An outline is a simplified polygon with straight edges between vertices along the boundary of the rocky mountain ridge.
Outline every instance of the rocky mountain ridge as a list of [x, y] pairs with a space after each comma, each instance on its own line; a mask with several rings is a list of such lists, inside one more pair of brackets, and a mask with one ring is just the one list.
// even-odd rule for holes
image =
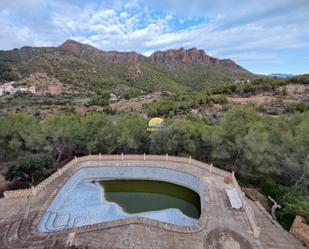
[[75, 55], [79, 57], [85, 58], [95, 62], [118, 63], [128, 63], [149, 62], [156, 65], [167, 66], [174, 66], [184, 64], [207, 64], [219, 66], [224, 68], [228, 70], [249, 73], [246, 69], [238, 65], [233, 61], [229, 59], [223, 59], [221, 60], [210, 56], [206, 54], [204, 50], [199, 49], [195, 48], [187, 49], [182, 48], [178, 49], [172, 49], [164, 51], [157, 51], [147, 57], [136, 52], [103, 51], [96, 48], [87, 44], [83, 44], [72, 40], [66, 40], [59, 48], [69, 51]]
[[18, 61], [33, 60], [55, 60], [59, 61], [66, 60], [73, 60], [77, 58], [99, 63], [111, 63], [120, 64], [145, 62], [164, 67], [167, 70], [171, 68], [183, 65], [195, 64], [214, 65], [233, 72], [246, 73], [250, 72], [229, 59], [220, 59], [207, 55], [204, 50], [195, 48], [187, 49], [182, 48], [178, 49], [172, 49], [164, 51], [157, 51], [148, 57], [133, 51], [129, 52], [108, 51], [104, 51], [87, 44], [85, 44], [69, 39], [61, 45], [57, 47], [32, 47], [26, 46], [19, 49], [15, 49], [8, 51], [0, 51], [0, 57], [2, 53], [8, 55]]
[[208, 55], [205, 51], [196, 48], [186, 49], [182, 48], [163, 51], [157, 51], [148, 57], [133, 51], [129, 52], [109, 51], [104, 51], [87, 44], [85, 44], [72, 40], [68, 40], [58, 47], [32, 47], [26, 46], [19, 49], [0, 51], [0, 82], [18, 81], [33, 73], [45, 73], [57, 79], [64, 84], [79, 92], [81, 91], [86, 92], [110, 91], [116, 88], [125, 86], [132, 90], [130, 94], [139, 92], [140, 90], [148, 92], [165, 90], [175, 92], [190, 89], [202, 90], [209, 87], [237, 81], [251, 80], [256, 76], [229, 59], [218, 59]]

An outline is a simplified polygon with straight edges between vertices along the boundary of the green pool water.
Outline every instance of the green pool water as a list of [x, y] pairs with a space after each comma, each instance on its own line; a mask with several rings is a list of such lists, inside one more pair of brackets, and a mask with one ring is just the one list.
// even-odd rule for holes
[[104, 190], [104, 196], [107, 201], [114, 202], [121, 206], [125, 212], [131, 214], [152, 211], [156, 211], [171, 208], [176, 208], [186, 215], [192, 218], [198, 219], [201, 213], [200, 202], [200, 198], [198, 194], [190, 189], [179, 185], [163, 181], [145, 180], [107, 180], [99, 182]]

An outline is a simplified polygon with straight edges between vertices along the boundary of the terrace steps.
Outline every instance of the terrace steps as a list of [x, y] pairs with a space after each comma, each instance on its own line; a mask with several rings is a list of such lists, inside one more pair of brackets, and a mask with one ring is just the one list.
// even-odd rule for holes
[[48, 212], [44, 215], [45, 223], [43, 220], [44, 227], [46, 231], [51, 232], [57, 231], [73, 227], [75, 222], [75, 218], [71, 215], [70, 214], [64, 215], [58, 215], [57, 213], [53, 212]]

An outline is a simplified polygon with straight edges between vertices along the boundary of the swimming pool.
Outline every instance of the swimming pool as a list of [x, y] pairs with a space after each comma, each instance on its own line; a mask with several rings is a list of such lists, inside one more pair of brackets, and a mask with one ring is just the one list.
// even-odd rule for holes
[[126, 214], [135, 214], [168, 209], [174, 208], [180, 210], [185, 215], [194, 219], [198, 219], [201, 213], [200, 206], [200, 197], [195, 191], [177, 184], [155, 180], [123, 180], [120, 179], [116, 180], [111, 180], [99, 181], [102, 187], [103, 197], [106, 201], [112, 202], [118, 204]]
[[[38, 225], [38, 231], [43, 232], [50, 232], [93, 224], [135, 217], [143, 217], [168, 223], [179, 226], [191, 226], [197, 224], [201, 209], [203, 208], [203, 202], [200, 201], [204, 194], [202, 185], [198, 178], [194, 176], [180, 171], [164, 168], [156, 167], [128, 166], [124, 167], [118, 166], [107, 166], [101, 167], [88, 167], [82, 168], [72, 175], [58, 192], [44, 213]], [[118, 180], [118, 184], [114, 184], [114, 186], [105, 186], [107, 190], [114, 188], [121, 182], [130, 181], [135, 190], [135, 196], [129, 202], [142, 209], [131, 211], [120, 200], [110, 195], [114, 191], [104, 191], [104, 184], [112, 180], [114, 181]], [[138, 181], [143, 181], [144, 188], [148, 188], [148, 195], [151, 195], [149, 187], [153, 188], [152, 194], [159, 194], [160, 205], [146, 208], [145, 205], [137, 205], [143, 201], [151, 200], [150, 196], [144, 195], [142, 199], [136, 196]], [[175, 188], [174, 190], [168, 189], [162, 194], [162, 188]], [[149, 186], [149, 183], [157, 182], [156, 185]], [[122, 187], [119, 192], [122, 194], [125, 186]], [[200, 198], [198, 204], [197, 203], [197, 198]], [[169, 200], [171, 203], [164, 203]], [[178, 196], [180, 191], [182, 196]], [[158, 191], [159, 184], [161, 189]], [[128, 191], [128, 182], [126, 182], [127, 186]], [[190, 194], [193, 199], [190, 199]]]

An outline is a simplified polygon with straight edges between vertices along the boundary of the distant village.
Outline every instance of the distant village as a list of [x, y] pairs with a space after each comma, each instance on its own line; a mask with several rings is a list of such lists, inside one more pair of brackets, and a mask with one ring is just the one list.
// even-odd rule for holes
[[235, 80], [234, 83], [238, 83], [243, 84], [250, 83], [250, 80], [248, 79], [246, 80]]
[[35, 86], [25, 87], [24, 85], [23, 87], [19, 86], [15, 86], [16, 82], [15, 81], [11, 81], [0, 85], [0, 96], [7, 94], [15, 94], [17, 92], [28, 92], [34, 94], [38, 93], [37, 92], [37, 90]]
[[0, 96], [8, 94], [12, 95], [18, 92], [25, 92], [35, 94], [44, 94], [48, 93], [53, 94], [60, 94], [65, 91], [67, 92], [68, 89], [61, 86], [60, 84], [52, 82], [52, 84], [48, 85], [49, 84], [44, 84], [40, 86], [39, 84], [27, 86], [28, 85], [21, 84], [14, 81], [9, 81], [11, 82], [1, 83], [0, 81]]

